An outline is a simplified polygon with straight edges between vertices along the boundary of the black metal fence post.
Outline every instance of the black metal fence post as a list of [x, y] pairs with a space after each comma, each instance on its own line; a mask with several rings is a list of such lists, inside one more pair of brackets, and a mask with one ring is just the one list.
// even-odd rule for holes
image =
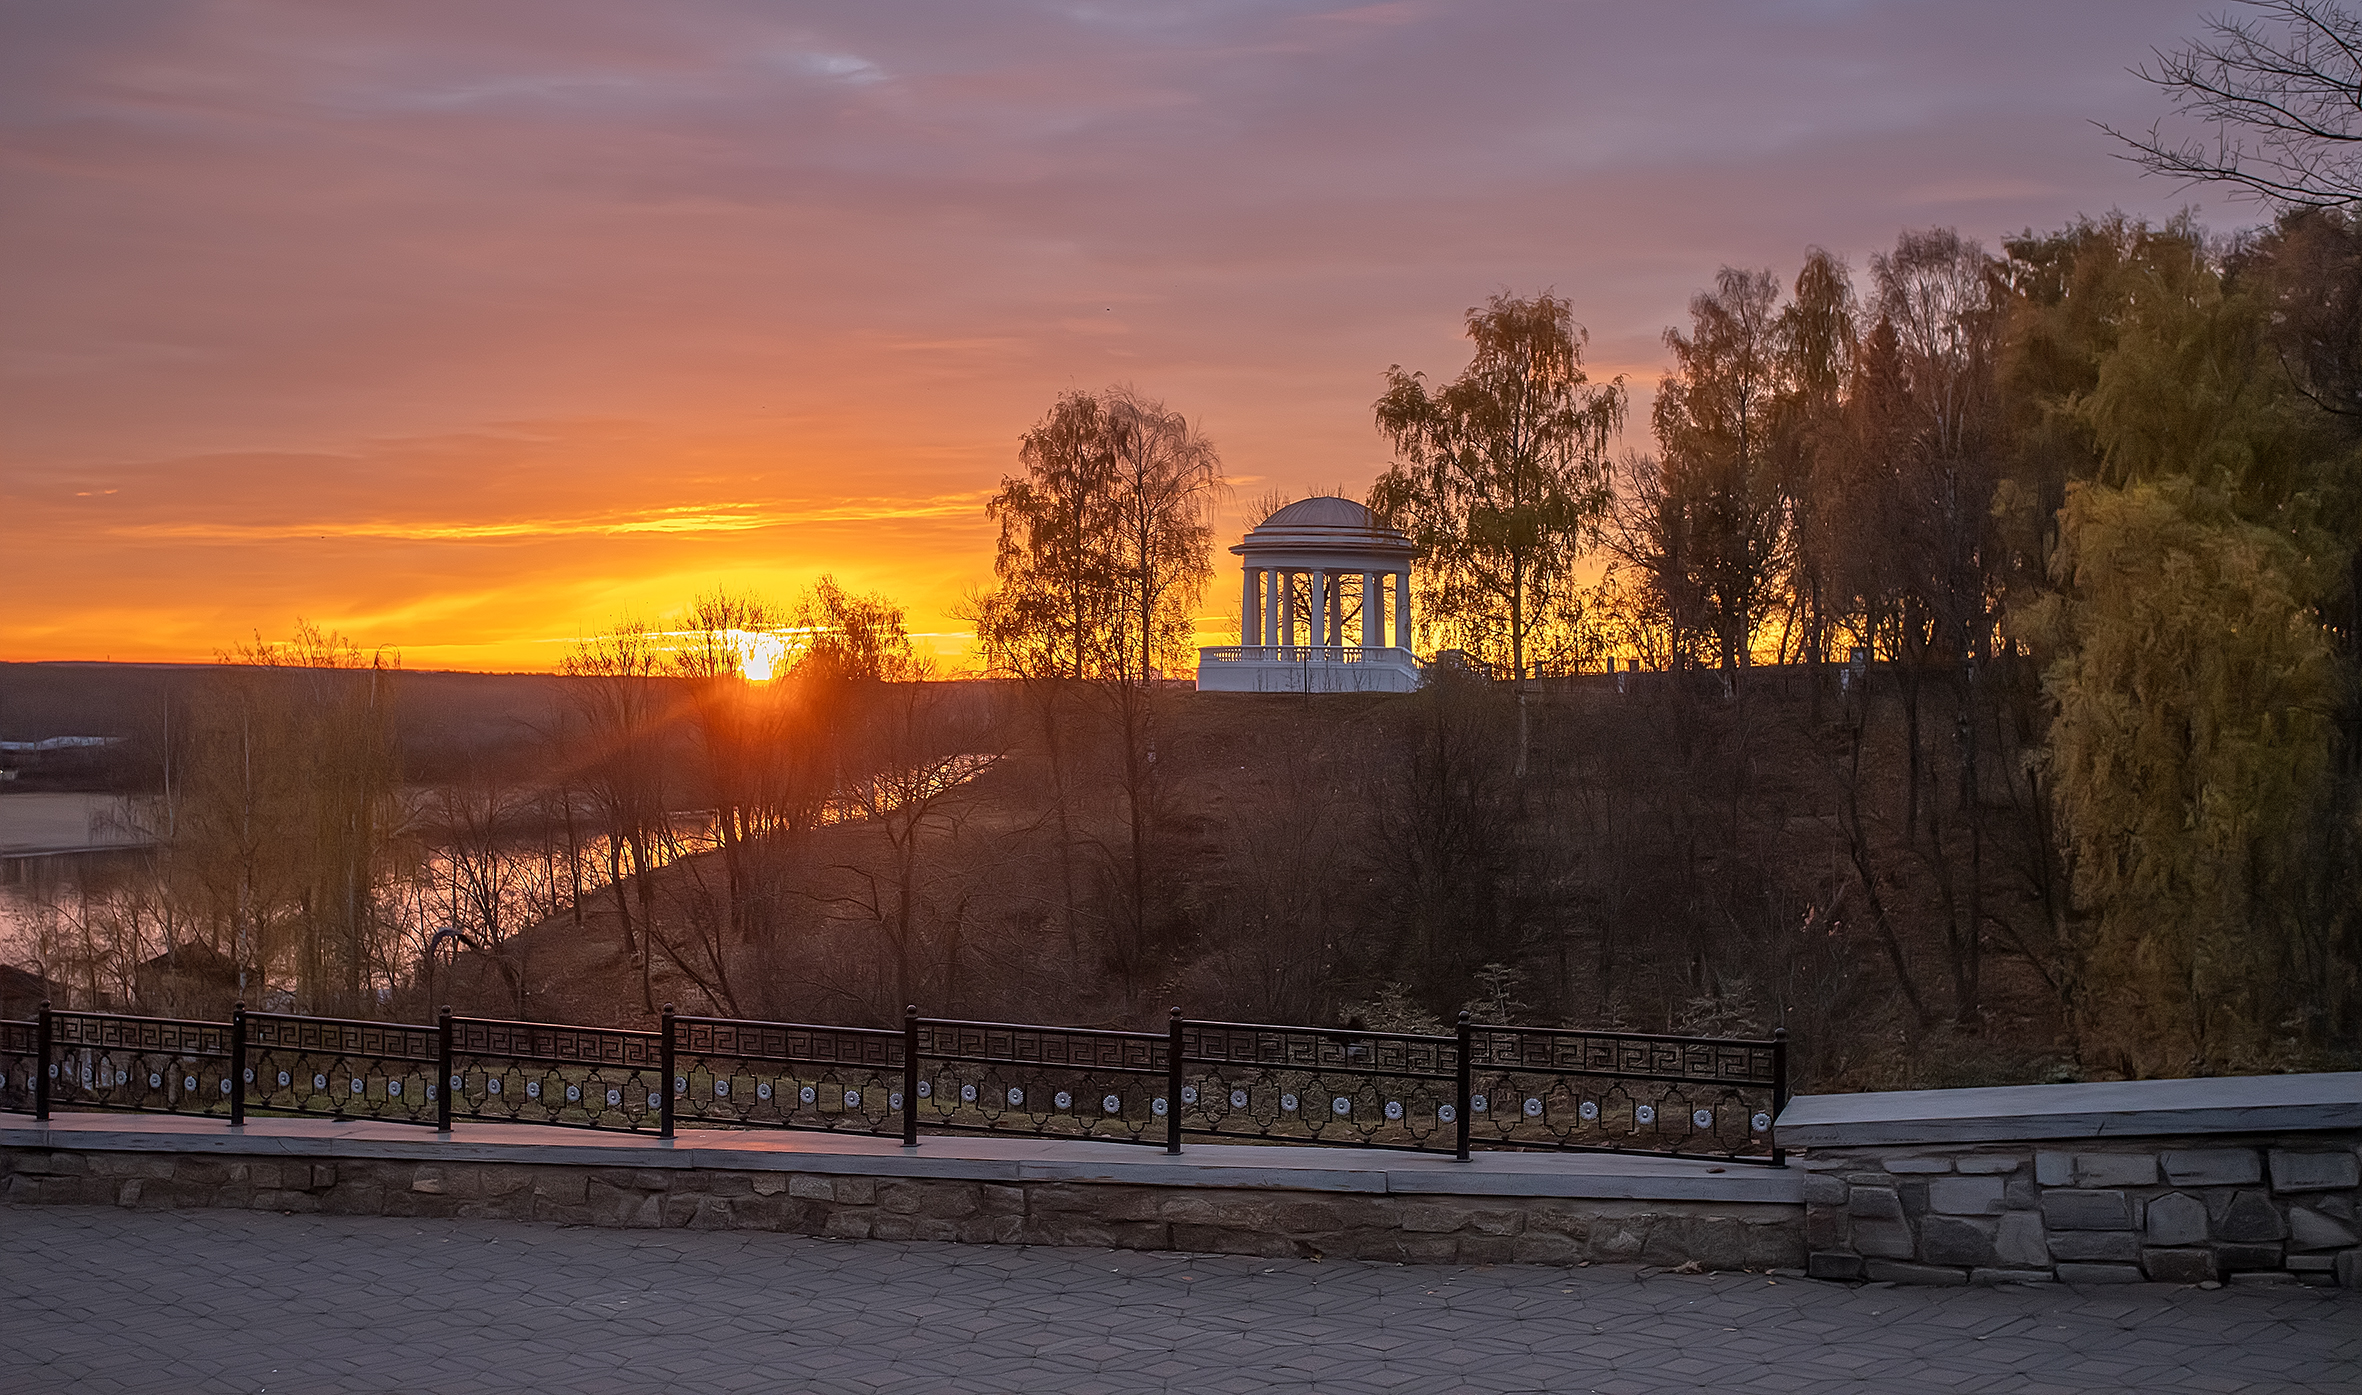
[[230, 1127], [244, 1127], [247, 1086], [247, 1038], [245, 1005], [242, 1000], [234, 1004], [231, 1017], [230, 1112]]
[[1771, 1137], [1774, 1145], [1770, 1151], [1774, 1166], [1784, 1166], [1785, 1150], [1777, 1145], [1777, 1122], [1788, 1101], [1787, 1042], [1787, 1031], [1784, 1026], [1775, 1029], [1773, 1041], [1773, 1104]]
[[49, 1121], [51, 1109], [51, 1083], [54, 1066], [51, 1060], [53, 1038], [50, 1002], [45, 999], [40, 1002], [37, 1016], [35, 1088], [35, 1118], [40, 1121]]
[[906, 1005], [904, 1029], [903, 1116], [903, 1147], [912, 1148], [918, 1147], [919, 1013], [915, 1004]]
[[452, 1131], [453, 1099], [458, 1084], [454, 1072], [454, 1034], [451, 1008], [444, 1004], [439, 1010], [437, 1026], [437, 1059], [438, 1085], [435, 1097], [437, 1101], [437, 1130], [447, 1134]]
[[1456, 1133], [1456, 1158], [1461, 1161], [1470, 1161], [1470, 1107], [1472, 1091], [1472, 1056], [1473, 1028], [1471, 1013], [1463, 1009], [1457, 1020], [1457, 1057], [1455, 1113]]
[[1183, 1026], [1182, 1009], [1176, 1005], [1170, 1010], [1168, 1034], [1168, 1079], [1166, 1149], [1167, 1154], [1177, 1154], [1181, 1151], [1182, 1129], [1183, 1049]]
[[660, 1094], [660, 1137], [671, 1140], [675, 1135], [676, 1105], [677, 1092], [675, 1075], [674, 1006], [668, 1003], [663, 1006], [660, 1021], [661, 1033], [659, 1046], [660, 1068], [663, 1077]]

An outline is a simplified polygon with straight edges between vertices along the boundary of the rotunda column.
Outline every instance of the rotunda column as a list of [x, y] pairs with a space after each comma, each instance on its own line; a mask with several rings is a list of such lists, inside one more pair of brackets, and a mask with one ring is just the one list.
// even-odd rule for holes
[[1318, 568], [1307, 571], [1310, 588], [1308, 600], [1307, 630], [1312, 646], [1317, 647], [1327, 644], [1326, 636], [1329, 601], [1326, 572]]
[[1362, 575], [1362, 648], [1373, 649], [1384, 647], [1384, 594], [1379, 582], [1379, 574], [1373, 571], [1365, 571]]
[[1259, 592], [1259, 572], [1252, 564], [1242, 565], [1241, 641], [1243, 646], [1258, 646], [1261, 642], [1261, 616]]
[[1395, 615], [1395, 646], [1408, 651], [1412, 646], [1412, 619], [1410, 599], [1410, 572], [1406, 569], [1393, 574], [1396, 606]]

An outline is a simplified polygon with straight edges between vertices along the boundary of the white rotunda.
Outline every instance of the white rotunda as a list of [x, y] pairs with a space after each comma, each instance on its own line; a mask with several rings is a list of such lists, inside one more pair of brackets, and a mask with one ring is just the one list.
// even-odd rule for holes
[[1280, 692], [1411, 691], [1419, 686], [1420, 671], [1411, 649], [1410, 567], [1417, 551], [1406, 535], [1379, 522], [1364, 505], [1341, 497], [1313, 497], [1290, 504], [1273, 513], [1230, 550], [1243, 558], [1241, 645], [1201, 648], [1197, 684], [1201, 691]]

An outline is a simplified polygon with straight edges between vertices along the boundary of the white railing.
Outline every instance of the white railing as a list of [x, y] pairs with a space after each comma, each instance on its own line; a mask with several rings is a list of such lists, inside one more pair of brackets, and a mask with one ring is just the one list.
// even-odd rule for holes
[[1291, 645], [1241, 646], [1205, 647], [1199, 651], [1203, 661], [1217, 663], [1260, 662], [1298, 663], [1366, 663], [1379, 662], [1407, 664], [1416, 662], [1410, 650], [1393, 647]]

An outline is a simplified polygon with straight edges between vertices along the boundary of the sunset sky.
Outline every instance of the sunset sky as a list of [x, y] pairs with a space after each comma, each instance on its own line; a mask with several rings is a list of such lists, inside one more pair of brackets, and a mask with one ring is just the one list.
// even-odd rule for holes
[[[982, 511], [1025, 430], [1060, 391], [1129, 382], [1189, 412], [1219, 444], [1241, 503], [1270, 488], [1363, 487], [1386, 459], [1369, 412], [1388, 364], [1456, 373], [1461, 312], [1495, 290], [1559, 290], [1590, 328], [1594, 369], [1647, 388], [1665, 360], [1658, 337], [1722, 263], [1793, 269], [1815, 242], [1863, 266], [1904, 227], [1949, 224], [1985, 240], [2114, 208], [2155, 218], [2192, 203], [2219, 229], [2258, 215], [2135, 175], [2091, 122], [2146, 128], [2164, 103], [2126, 71], [2220, 6], [2173, 0], [1746, 0], [1736, 3], [1104, 3], [412, 0], [367, 6], [291, 0], [0, 0], [0, 659], [193, 659], [307, 617], [422, 668], [552, 668], [571, 640], [627, 615], [655, 618], [717, 584], [787, 599], [819, 573], [893, 595], [956, 668], [963, 592], [990, 579], [993, 532]], [[1222, 572], [1204, 609], [1236, 603], [1235, 570]]]

